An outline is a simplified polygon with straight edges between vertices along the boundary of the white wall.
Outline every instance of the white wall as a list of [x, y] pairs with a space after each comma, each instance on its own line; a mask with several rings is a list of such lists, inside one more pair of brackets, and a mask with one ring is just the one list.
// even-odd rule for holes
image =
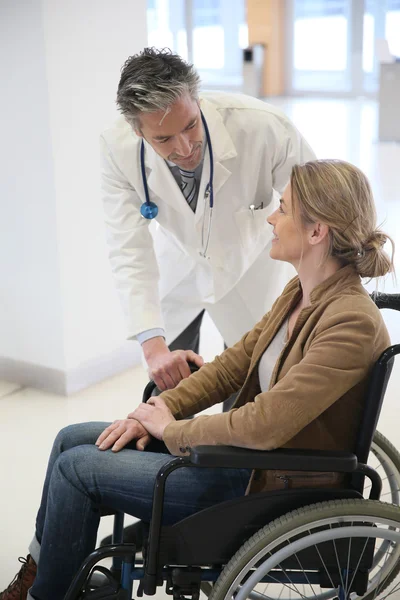
[[99, 132], [116, 117], [115, 99], [121, 66], [128, 56], [146, 46], [146, 0], [84, 0], [43, 0], [43, 8], [52, 140], [54, 151], [54, 166], [57, 206], [58, 239], [60, 244], [62, 297], [64, 302], [64, 332], [66, 368], [70, 369], [99, 354], [107, 353], [120, 345], [125, 336], [119, 307], [110, 278], [106, 255], [99, 189]]
[[44, 37], [40, 1], [18, 2], [3, 0], [0, 7], [0, 78], [1, 84], [0, 103], [1, 133], [0, 156], [0, 201], [1, 205], [0, 236], [0, 356], [35, 362], [52, 367], [61, 367], [64, 363], [63, 322], [57, 237], [55, 192], [46, 73]]
[[[0, 316], [0, 357], [59, 370], [67, 376], [99, 366], [108, 374], [139, 357], [135, 343], [126, 342], [121, 312], [108, 267], [99, 191], [99, 133], [116, 117], [115, 99], [120, 69], [126, 58], [146, 45], [146, 0], [33, 0], [25, 1], [3, 0], [0, 4], [0, 36], [1, 42], [0, 71], [2, 83], [9, 82], [0, 96], [0, 113], [5, 120], [5, 132], [1, 146], [1, 165], [6, 167], [0, 178], [0, 196], [2, 205], [0, 269], [1, 273]], [[88, 379], [98, 378], [92, 372]]]

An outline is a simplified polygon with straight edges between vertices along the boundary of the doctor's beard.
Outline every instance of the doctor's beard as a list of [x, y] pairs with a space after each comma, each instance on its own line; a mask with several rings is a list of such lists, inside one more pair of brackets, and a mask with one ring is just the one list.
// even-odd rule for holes
[[203, 158], [203, 154], [202, 150], [203, 142], [200, 141], [195, 143], [191, 154], [192, 158], [190, 159], [186, 159], [178, 154], [172, 153], [168, 156], [168, 160], [172, 162], [181, 168], [190, 171], [194, 171], [198, 167], [201, 162]]

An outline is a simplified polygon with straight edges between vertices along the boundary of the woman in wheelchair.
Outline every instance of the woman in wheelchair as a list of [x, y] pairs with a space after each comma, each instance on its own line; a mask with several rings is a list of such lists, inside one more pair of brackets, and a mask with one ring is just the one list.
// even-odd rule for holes
[[[324, 160], [294, 167], [279, 207], [267, 220], [272, 230], [271, 258], [290, 262], [298, 272], [262, 320], [234, 346], [170, 390], [143, 403], [125, 418], [111, 424], [91, 422], [66, 427], [57, 436], [50, 457], [30, 552], [14, 582], [0, 595], [0, 599], [62, 600], [81, 563], [94, 548], [102, 505], [124, 512], [148, 522], [151, 514], [154, 481], [158, 470], [174, 456], [187, 455], [193, 446], [224, 444], [267, 451], [280, 447], [352, 451], [369, 371], [390, 340], [380, 313], [361, 283], [362, 277], [373, 278], [386, 275], [392, 268], [392, 261], [382, 249], [388, 237], [377, 228], [374, 201], [368, 181], [360, 170], [345, 162]], [[300, 479], [287, 472], [251, 472], [246, 469], [204, 469], [177, 469], [168, 477], [164, 507], [164, 523], [171, 524], [214, 504], [249, 493], [286, 487], [341, 486], [340, 474], [335, 473], [302, 473]], [[235, 405], [229, 412], [186, 419], [223, 400], [240, 390]], [[151, 451], [153, 438], [164, 441], [164, 451]], [[266, 225], [266, 240], [271, 237]]]

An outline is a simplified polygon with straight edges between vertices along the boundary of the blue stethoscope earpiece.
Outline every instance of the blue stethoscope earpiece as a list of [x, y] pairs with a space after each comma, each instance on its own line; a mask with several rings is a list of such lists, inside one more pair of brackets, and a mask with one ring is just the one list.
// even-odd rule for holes
[[157, 216], [158, 212], [158, 207], [155, 203], [150, 201], [146, 202], [142, 204], [140, 208], [140, 212], [142, 216], [143, 217], [147, 219], [153, 219]]

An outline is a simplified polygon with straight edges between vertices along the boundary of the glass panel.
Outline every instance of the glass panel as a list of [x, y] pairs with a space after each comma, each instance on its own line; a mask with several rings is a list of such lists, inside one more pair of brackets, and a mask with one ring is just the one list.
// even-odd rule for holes
[[349, 86], [349, 62], [348, 58], [349, 50], [349, 0], [294, 0], [294, 5], [293, 82], [294, 89], [303, 90], [327, 91], [331, 90], [340, 91], [347, 90]]
[[245, 23], [245, 0], [192, 0], [193, 12], [193, 61], [198, 70], [203, 82], [207, 86], [239, 88], [242, 83], [242, 48], [247, 46], [247, 27]]
[[376, 50], [377, 44], [377, 40], [384, 38], [384, 28], [385, 8], [382, 4], [381, 0], [365, 0], [365, 8], [363, 26], [363, 53], [362, 57], [363, 81], [364, 91], [369, 92], [376, 92], [379, 84], [379, 67]]
[[347, 63], [347, 45], [348, 41], [347, 26], [347, 2], [343, 0], [295, 0], [294, 55], [294, 66], [296, 70], [333, 71], [341, 71], [346, 69]]
[[389, 48], [392, 54], [397, 57], [400, 57], [400, 0], [387, 0], [387, 8], [385, 28], [385, 36], [389, 44]]
[[363, 27], [363, 71], [366, 73], [372, 73], [374, 70], [374, 58], [375, 36], [375, 17], [374, 4], [373, 0], [367, 0], [365, 8]]
[[185, 24], [184, 0], [148, 0], [147, 11], [148, 39], [148, 45], [160, 48], [167, 47], [175, 51], [187, 60], [187, 40]]
[[[237, 88], [242, 85], [242, 49], [248, 45], [248, 38], [245, 14], [245, 0], [192, 0], [188, 3], [189, 11], [191, 5], [193, 26], [192, 37], [192, 60], [199, 72], [203, 84], [221, 87], [230, 87]], [[148, 0], [147, 9], [148, 37], [148, 44], [159, 48], [164, 46], [169, 47], [188, 60], [188, 52], [185, 10], [185, 0]]]
[[[348, 0], [292, 0], [294, 8], [293, 49], [293, 65], [292, 86], [294, 90], [330, 92], [352, 92], [355, 96], [364, 93], [376, 93], [379, 86], [379, 68], [377, 48], [382, 50], [386, 38], [391, 54], [400, 59], [400, 0], [366, 0], [362, 1]], [[360, 47], [362, 43], [362, 54], [360, 57]]]
[[193, 61], [198, 69], [219, 70], [224, 68], [224, 30], [222, 25], [221, 10], [221, 4], [220, 0], [194, 0], [193, 7], [193, 22], [194, 26], [193, 33]]

